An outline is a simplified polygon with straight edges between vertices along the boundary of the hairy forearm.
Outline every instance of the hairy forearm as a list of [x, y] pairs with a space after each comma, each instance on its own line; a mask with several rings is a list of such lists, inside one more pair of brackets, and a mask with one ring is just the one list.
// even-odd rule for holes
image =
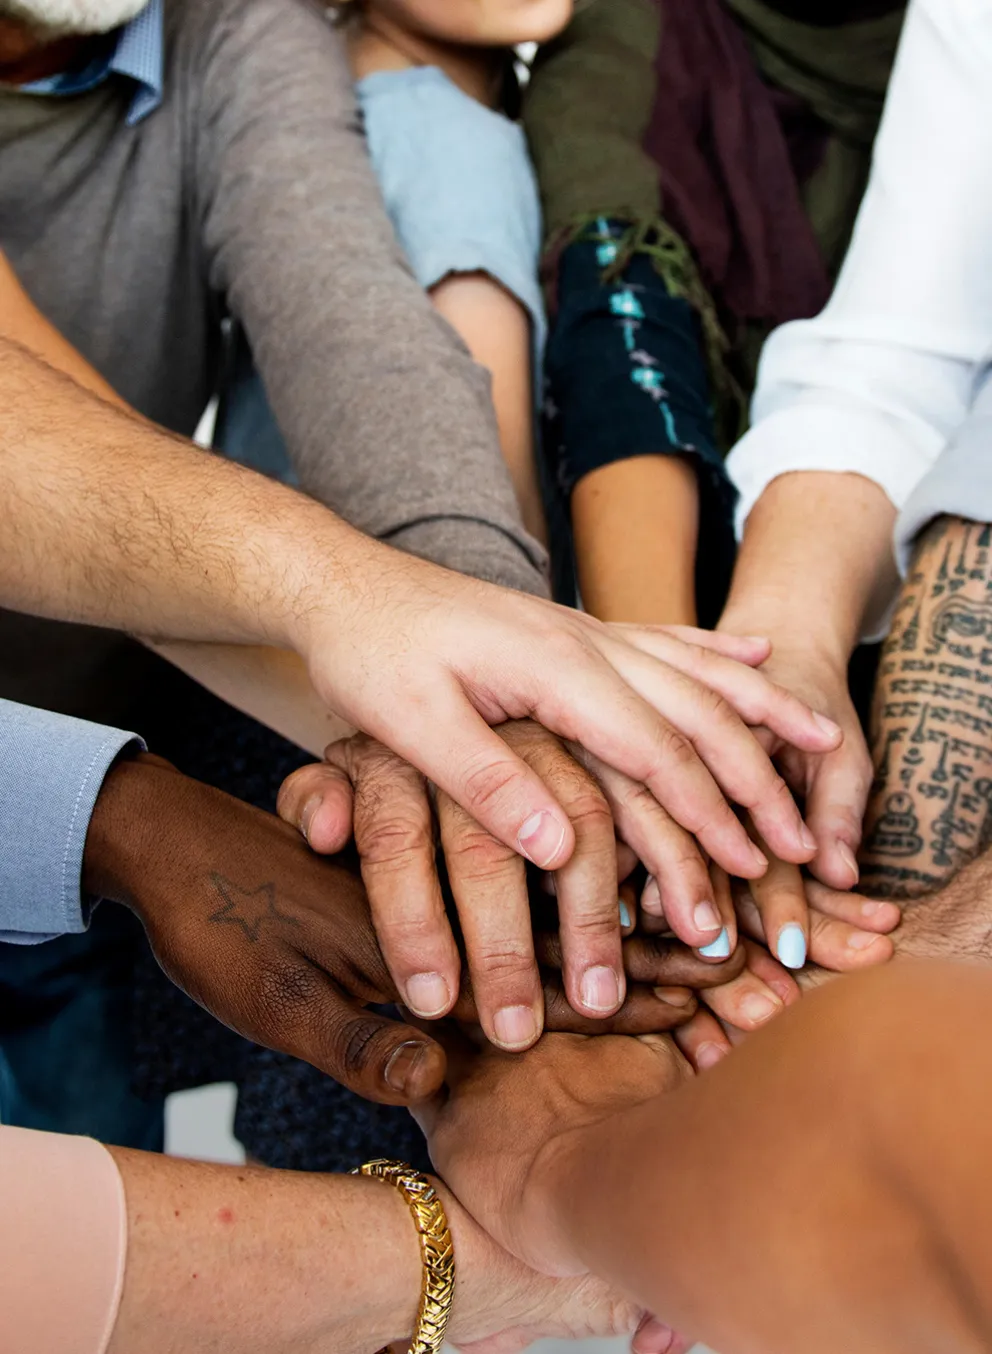
[[179, 639], [263, 643], [297, 648], [306, 625], [305, 606], [318, 576], [330, 590], [350, 588], [350, 567], [362, 539], [326, 510], [302, 496], [212, 456], [99, 399], [16, 344], [0, 338], [0, 603], [16, 610]]
[[396, 1339], [408, 1338], [414, 1329], [420, 1289], [420, 1260], [412, 1217], [397, 1191], [377, 1181], [208, 1165], [111, 1148], [123, 1178], [128, 1209], [128, 1253], [121, 1307], [107, 1354], [171, 1354], [180, 1349], [210, 1350], [212, 1354], [312, 1354], [320, 1350], [368, 1352]]
[[584, 1264], [632, 1293], [663, 1320], [728, 1352], [831, 1354], [838, 1349], [871, 1349], [873, 1354], [987, 1349], [992, 1268], [992, 1186], [986, 1169], [992, 1057], [981, 1040], [960, 1039], [961, 1030], [987, 1028], [992, 1015], [992, 974], [966, 965], [906, 965], [839, 982], [817, 993], [692, 1084], [584, 1132], [560, 1160], [549, 1206]]
[[770, 484], [749, 516], [720, 629], [733, 631], [761, 624], [761, 631], [794, 635], [805, 645], [813, 644], [831, 658], [845, 663], [858, 640], [865, 618], [895, 586], [896, 575], [890, 542], [896, 512], [884, 492], [874, 483], [859, 475], [803, 472], [780, 476]]
[[992, 842], [992, 580], [992, 531], [988, 526], [945, 517], [934, 522], [922, 536], [898, 604], [880, 665], [872, 718], [872, 746], [875, 781], [867, 815], [862, 860], [862, 889], [876, 896], [913, 897], [937, 889]]
[[696, 473], [690, 462], [673, 456], [642, 456], [601, 467], [578, 481], [572, 496], [572, 516], [579, 580], [584, 606], [601, 620], [646, 624], [695, 624], [696, 614], [694, 581], [699, 509]]

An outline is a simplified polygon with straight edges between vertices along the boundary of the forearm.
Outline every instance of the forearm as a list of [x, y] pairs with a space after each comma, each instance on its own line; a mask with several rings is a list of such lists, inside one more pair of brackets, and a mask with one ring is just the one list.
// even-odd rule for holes
[[878, 599], [887, 596], [897, 581], [890, 542], [896, 513], [882, 488], [860, 475], [804, 472], [780, 476], [770, 484], [749, 516], [720, 628], [734, 632], [753, 632], [790, 637], [807, 647], [812, 645], [845, 665], [859, 638], [864, 620]]
[[[584, 1134], [559, 1171], [551, 1205], [580, 1262], [631, 1292], [662, 1319], [720, 1349], [768, 1354], [831, 1354], [835, 1349], [871, 1349], [873, 1354], [985, 1349], [988, 1312], [991, 1189], [985, 1168], [991, 1061], [984, 1047], [959, 1037], [961, 1029], [984, 1029], [992, 1015], [992, 978], [978, 967], [906, 965], [833, 984], [761, 1032], [717, 1068], [670, 1096], [657, 1098]], [[921, 1074], [933, 1093], [920, 1096]]]
[[171, 1354], [178, 1349], [209, 1349], [216, 1354], [316, 1354], [317, 1350], [368, 1351], [410, 1336], [415, 1326], [421, 1278], [417, 1238], [410, 1212], [397, 1191], [374, 1180], [223, 1167], [159, 1157], [111, 1148], [123, 1178], [128, 1210], [128, 1251], [123, 1296], [108, 1354]]
[[218, 645], [177, 641], [163, 642], [146, 641], [151, 648], [220, 698], [320, 758], [329, 743], [352, 735], [354, 728], [329, 710], [314, 690], [304, 662], [295, 653], [275, 648], [244, 645]]
[[15, 343], [0, 339], [0, 479], [4, 520], [0, 538], [0, 603], [16, 610], [180, 639], [297, 645], [305, 623], [305, 607], [315, 575], [325, 578], [329, 589], [349, 587], [349, 563], [363, 543], [358, 535], [311, 500], [214, 457], [98, 399]]
[[612, 462], [582, 477], [572, 494], [572, 519], [580, 587], [584, 606], [601, 620], [647, 624], [695, 624], [695, 559], [698, 530], [699, 502], [697, 478], [693, 465], [682, 458], [658, 455]]
[[872, 746], [875, 780], [865, 824], [862, 889], [875, 896], [914, 897], [939, 888], [989, 843], [992, 824], [992, 657], [985, 634], [992, 625], [989, 585], [992, 580], [986, 526], [953, 518], [941, 518], [931, 524], [919, 542], [910, 575], [903, 589], [880, 664], [872, 718]]

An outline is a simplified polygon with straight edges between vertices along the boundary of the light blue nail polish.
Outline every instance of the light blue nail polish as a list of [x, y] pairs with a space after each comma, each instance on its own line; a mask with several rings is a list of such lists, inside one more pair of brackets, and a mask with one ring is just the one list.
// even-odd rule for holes
[[798, 924], [792, 923], [785, 926], [779, 934], [777, 945], [777, 956], [781, 963], [788, 968], [799, 971], [805, 965], [807, 953], [806, 938], [802, 929]]
[[707, 958], [722, 959], [728, 958], [730, 954], [729, 932], [724, 928], [715, 940], [708, 945], [699, 949], [699, 954]]
[[622, 899], [618, 903], [621, 926], [625, 929], [630, 928], [632, 924], [629, 910], [626, 904]]

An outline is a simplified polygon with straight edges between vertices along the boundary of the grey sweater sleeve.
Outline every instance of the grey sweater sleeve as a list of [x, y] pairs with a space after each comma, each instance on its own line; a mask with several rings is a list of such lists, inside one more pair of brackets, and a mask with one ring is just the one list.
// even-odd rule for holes
[[143, 743], [132, 734], [0, 699], [0, 942], [32, 944], [63, 934], [83, 931], [88, 923], [81, 888], [83, 853], [92, 812], [108, 770], [122, 750], [143, 748]]
[[543, 549], [524, 530], [500, 449], [488, 378], [433, 307], [410, 273], [387, 217], [366, 151], [340, 37], [306, 0], [215, 0], [210, 5], [192, 6], [182, 58], [202, 105], [195, 118], [197, 198], [212, 284], [244, 323], [269, 399], [303, 487], [364, 531], [456, 569], [531, 592], [546, 591]]

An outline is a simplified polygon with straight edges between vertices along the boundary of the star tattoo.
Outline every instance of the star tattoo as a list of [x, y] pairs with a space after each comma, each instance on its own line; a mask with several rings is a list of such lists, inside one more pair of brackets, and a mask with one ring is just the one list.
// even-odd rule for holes
[[240, 926], [251, 943], [257, 942], [262, 924], [272, 919], [298, 928], [301, 924], [297, 919], [279, 910], [276, 904], [275, 882], [269, 882], [252, 889], [245, 889], [217, 872], [211, 872], [211, 878], [219, 894], [224, 900], [224, 905], [207, 919], [213, 923], [227, 923]]

